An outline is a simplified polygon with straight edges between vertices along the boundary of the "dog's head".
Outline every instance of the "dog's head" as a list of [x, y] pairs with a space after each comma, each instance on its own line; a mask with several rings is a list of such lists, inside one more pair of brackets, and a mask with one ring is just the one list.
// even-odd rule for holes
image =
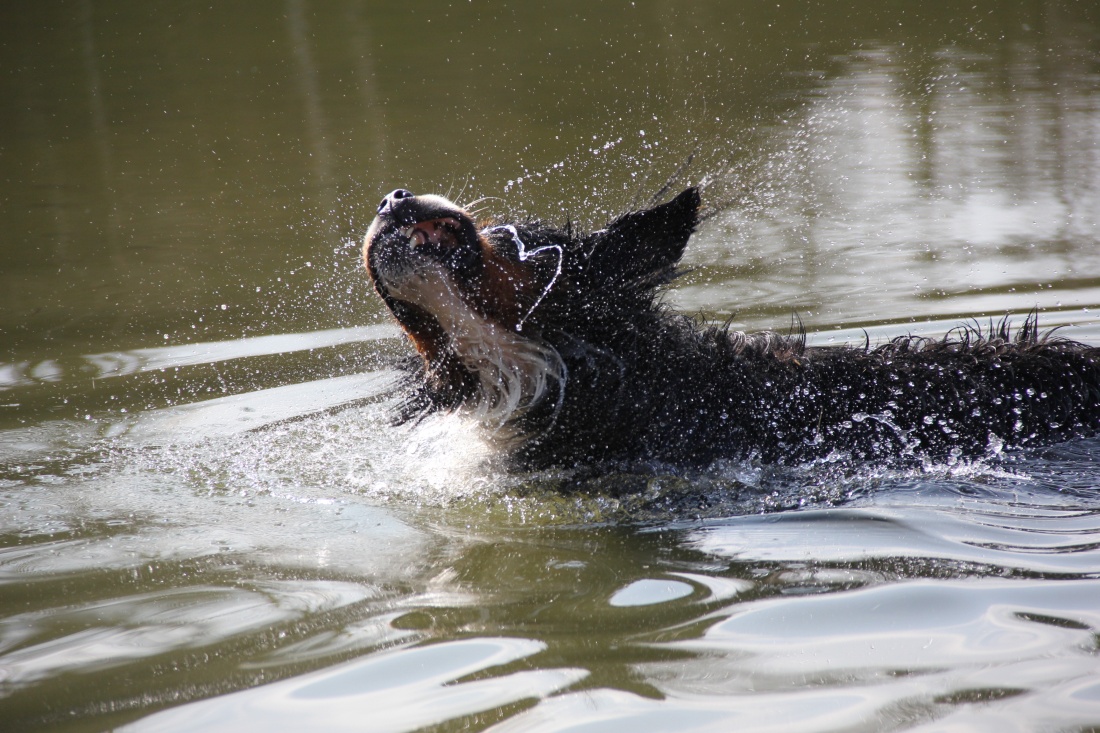
[[519, 332], [524, 320], [561, 266], [561, 250], [528, 252], [507, 228], [479, 230], [468, 213], [452, 202], [438, 195], [415, 195], [400, 188], [385, 197], [365, 237], [364, 262], [378, 292], [424, 358], [436, 363], [462, 338], [455, 328], [481, 328], [496, 331]]
[[528, 364], [537, 352], [541, 359], [556, 348], [555, 339], [561, 336], [602, 347], [601, 336], [629, 323], [651, 307], [656, 287], [670, 280], [697, 221], [699, 193], [691, 187], [666, 204], [620, 216], [602, 230], [588, 234], [575, 233], [570, 225], [559, 229], [539, 222], [495, 223], [479, 228], [467, 211], [443, 197], [397, 190], [384, 197], [365, 238], [364, 263], [378, 292], [424, 360], [429, 376], [462, 393], [459, 384], [488, 386], [486, 382], [504, 378]]

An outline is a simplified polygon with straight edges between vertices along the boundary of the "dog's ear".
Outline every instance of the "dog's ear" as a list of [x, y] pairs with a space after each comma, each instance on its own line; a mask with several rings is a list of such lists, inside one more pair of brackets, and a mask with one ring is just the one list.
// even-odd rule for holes
[[687, 189], [670, 201], [649, 209], [628, 213], [617, 218], [604, 230], [594, 235], [596, 239], [590, 251], [589, 267], [606, 281], [615, 280], [620, 287], [654, 287], [674, 278], [676, 265], [682, 256], [687, 243], [697, 224], [700, 196], [697, 187]]

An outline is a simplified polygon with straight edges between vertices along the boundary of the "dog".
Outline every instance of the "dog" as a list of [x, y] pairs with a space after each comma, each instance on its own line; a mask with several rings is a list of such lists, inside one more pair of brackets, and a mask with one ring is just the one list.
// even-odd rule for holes
[[725, 458], [791, 464], [842, 457], [891, 463], [978, 457], [1093, 433], [1100, 427], [1100, 349], [1039, 331], [1034, 313], [1012, 334], [1008, 318], [987, 328], [963, 325], [941, 340], [904, 336], [882, 345], [807, 347], [803, 331], [786, 336], [774, 332], [744, 333], [672, 312], [660, 299], [661, 288], [671, 281], [700, 216], [701, 193], [693, 186], [663, 204], [621, 215], [600, 231], [586, 232], [536, 221], [475, 223], [470, 213], [443, 197], [395, 190], [383, 199], [364, 239], [363, 260], [375, 289], [417, 351], [398, 421], [411, 421], [442, 410], [471, 415], [514, 463], [527, 469], [629, 462], [700, 466]]

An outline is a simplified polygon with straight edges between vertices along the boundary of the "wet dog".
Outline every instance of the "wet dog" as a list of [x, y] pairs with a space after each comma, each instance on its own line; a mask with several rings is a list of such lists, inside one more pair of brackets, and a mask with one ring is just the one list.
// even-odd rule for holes
[[587, 233], [534, 221], [477, 225], [466, 211], [442, 197], [396, 190], [384, 198], [365, 238], [364, 262], [377, 291], [418, 352], [401, 418], [407, 421], [437, 411], [461, 411], [473, 416], [521, 467], [539, 467], [639, 460], [698, 466], [722, 458], [755, 458], [767, 462], [797, 463], [834, 456], [876, 460], [948, 459], [1061, 440], [1100, 429], [1100, 350], [1038, 331], [1034, 315], [1011, 334], [1007, 320], [986, 330], [963, 326], [941, 341], [906, 336], [877, 347], [806, 347], [804, 336], [737, 332], [670, 312], [659, 300], [660, 287], [676, 277], [677, 265], [699, 220], [700, 192], [691, 187], [664, 204], [618, 217], [603, 230]]

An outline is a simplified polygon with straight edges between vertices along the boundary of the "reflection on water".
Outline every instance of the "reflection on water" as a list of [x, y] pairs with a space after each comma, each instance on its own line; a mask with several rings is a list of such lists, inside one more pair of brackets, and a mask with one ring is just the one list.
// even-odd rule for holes
[[1074, 338], [1100, 344], [1100, 31], [1088, 6], [1058, 3], [952, 3], [916, 8], [846, 1], [815, 7], [702, 3], [384, 5], [353, 0], [207, 9], [89, 1], [7, 12], [0, 33], [0, 87], [10, 111], [0, 122], [0, 577], [0, 721], [14, 730], [783, 730], [1090, 730], [1100, 725], [1100, 475], [1095, 437], [1018, 455], [898, 471], [831, 460], [792, 468], [729, 462], [691, 473], [663, 465], [612, 472], [507, 473], [461, 418], [393, 427], [395, 361], [408, 353], [361, 275], [357, 242], [385, 190], [442, 191], [496, 213], [523, 212], [592, 225], [653, 192], [695, 150], [684, 178], [703, 182], [715, 213], [690, 242], [690, 271], [668, 297], [676, 305], [750, 327], [784, 327], [796, 310], [818, 344], [947, 332], [959, 320], [1041, 311], [1041, 321]]
[[476, 680], [458, 681], [477, 673], [500, 667], [543, 650], [545, 645], [531, 640], [484, 638], [454, 641], [393, 653], [386, 653], [235, 696], [220, 699], [217, 703], [175, 710], [123, 729], [137, 731], [239, 731], [243, 727], [273, 730], [299, 730], [306, 728], [329, 730], [362, 730], [366, 724], [374, 731], [408, 731], [477, 713], [494, 706], [504, 706], [547, 696], [584, 678], [587, 674], [581, 669], [522, 671]]
[[[458, 420], [398, 429], [387, 426], [389, 376], [371, 373], [313, 381], [120, 416], [106, 412], [77, 424], [41, 427], [33, 448], [6, 431], [0, 536], [2, 705], [29, 729], [61, 724], [49, 701], [62, 698], [78, 720], [136, 730], [294, 730], [323, 721], [325, 729], [413, 730], [428, 725], [519, 730], [572, 730], [586, 725], [653, 730], [709, 730], [736, 724], [758, 729], [819, 730], [890, 721], [912, 727], [944, 719], [965, 726], [990, 714], [1025, 731], [1050, 722], [1072, 726], [1096, 719], [1095, 659], [1100, 617], [1100, 530], [1093, 439], [1002, 460], [901, 472], [828, 464], [788, 469], [730, 463], [693, 476], [671, 471], [585, 478], [503, 476]], [[212, 366], [226, 357], [226, 345], [206, 350]], [[187, 355], [167, 346], [148, 363]], [[260, 358], [252, 344], [241, 344], [240, 360]], [[302, 344], [332, 337], [305, 334]]]
[[[780, 316], [791, 303], [819, 319], [880, 322], [891, 309], [916, 308], [921, 315], [948, 315], [1086, 306], [1098, 302], [1100, 251], [1095, 245], [1100, 209], [1100, 78], [1086, 59], [1069, 57], [1069, 68], [1084, 66], [1084, 80], [1070, 103], [1039, 66], [1025, 62], [1036, 49], [1012, 47], [1006, 68], [979, 55], [948, 49], [928, 57], [888, 47], [867, 50], [836, 61], [838, 75], [821, 80], [803, 109], [772, 134], [775, 158], [746, 173], [756, 190], [743, 194], [752, 205], [723, 213], [715, 231], [704, 230], [689, 258], [701, 267], [700, 284], [677, 296], [685, 305], [721, 312], [760, 308]], [[711, 285], [706, 270], [715, 265], [737, 273], [748, 269], [756, 280], [749, 289], [730, 290], [723, 279]]]
[[[1096, 602], [1100, 588], [1095, 581], [1066, 585], [1051, 610], [1049, 588], [1039, 583], [922, 582], [806, 598], [781, 598], [740, 605], [735, 615], [708, 628], [700, 640], [668, 642], [665, 647], [699, 652], [697, 657], [642, 665], [640, 669], [661, 693], [648, 698], [611, 690], [563, 695], [498, 727], [498, 731], [560, 731], [581, 729], [573, 721], [583, 719], [600, 730], [707, 731], [737, 727], [763, 731], [860, 729], [871, 719], [912, 729], [1028, 729], [1092, 719], [1096, 712], [1095, 661], [1088, 651], [1095, 650]], [[1028, 693], [1034, 683], [1049, 689], [1050, 697], [1039, 704]]]

